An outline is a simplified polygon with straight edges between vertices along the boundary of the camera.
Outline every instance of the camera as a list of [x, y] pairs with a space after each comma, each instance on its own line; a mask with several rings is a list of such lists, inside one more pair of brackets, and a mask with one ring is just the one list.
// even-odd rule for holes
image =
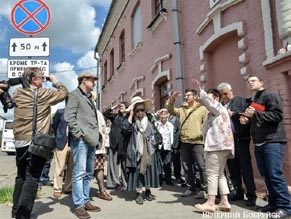
[[1, 84], [6, 84], [7, 86], [7, 88], [3, 89], [2, 87], [3, 92], [4, 93], [0, 94], [0, 100], [3, 106], [3, 110], [6, 114], [8, 109], [12, 109], [15, 105], [15, 104], [12, 100], [11, 95], [10, 97], [9, 91], [8, 93], [10, 87], [13, 86], [21, 84], [23, 88], [26, 88], [30, 86], [28, 82], [22, 77], [17, 77], [19, 78], [15, 78], [7, 79], [9, 80], [5, 81], [6, 80], [0, 81]]

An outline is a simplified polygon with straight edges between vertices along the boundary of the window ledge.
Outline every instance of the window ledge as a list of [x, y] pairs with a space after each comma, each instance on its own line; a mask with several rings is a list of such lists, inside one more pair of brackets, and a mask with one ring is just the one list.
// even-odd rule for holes
[[133, 49], [129, 55], [129, 57], [133, 57], [138, 51], [142, 49], [142, 42], [141, 42], [137, 43], [137, 44], [134, 49]]
[[271, 68], [276, 66], [279, 65], [289, 62], [290, 64], [291, 58], [291, 51], [289, 50], [282, 54], [279, 54], [272, 58], [267, 60], [263, 63], [263, 66], [267, 68]]
[[119, 72], [119, 73], [123, 71], [126, 63], [125, 61], [122, 61], [119, 65], [116, 70]]
[[162, 8], [157, 15], [156, 14], [154, 18], [148, 26], [147, 29], [152, 32], [156, 29], [163, 20], [166, 21], [167, 19], [167, 14], [168, 14], [166, 9], [164, 8]]
[[101, 87], [102, 92], [106, 92], [108, 86], [109, 85], [106, 84], [102, 85], [102, 89]]
[[115, 76], [113, 75], [111, 75], [108, 80], [108, 84], [112, 84], [115, 78]]

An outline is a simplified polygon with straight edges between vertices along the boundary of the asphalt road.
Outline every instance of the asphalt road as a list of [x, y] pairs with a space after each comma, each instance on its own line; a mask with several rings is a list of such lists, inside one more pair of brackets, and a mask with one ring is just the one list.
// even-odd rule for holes
[[[186, 189], [178, 185], [172, 186], [163, 186], [157, 189], [152, 189], [152, 193], [157, 197], [153, 202], [145, 201], [143, 205], [137, 205], [135, 202], [135, 192], [107, 190], [113, 197], [113, 201], [106, 201], [96, 197], [98, 187], [95, 180], [92, 180], [91, 185], [91, 189], [92, 203], [101, 207], [101, 213], [90, 212], [91, 218], [106, 219], [147, 219], [151, 218], [166, 219], [192, 219], [211, 218], [215, 219], [222, 218], [267, 218], [267, 214], [259, 213], [255, 211], [255, 207], [246, 207], [243, 201], [232, 202], [232, 211], [228, 213], [217, 211], [211, 216], [197, 211], [193, 206], [198, 203], [203, 203], [205, 200], [198, 200], [193, 197], [180, 197], [181, 193]], [[73, 212], [73, 205], [71, 195], [64, 195], [59, 199], [52, 197], [53, 191], [52, 187], [43, 187], [41, 191], [38, 193], [38, 197], [35, 203], [31, 219], [62, 219], [77, 218]], [[16, 170], [15, 165], [15, 155], [9, 156], [3, 153], [0, 153], [0, 163], [1, 167], [0, 182], [0, 187], [9, 185], [13, 185]], [[11, 218], [11, 204], [0, 204], [0, 218], [7, 219]], [[262, 206], [267, 203], [260, 198], [258, 198], [257, 205]]]

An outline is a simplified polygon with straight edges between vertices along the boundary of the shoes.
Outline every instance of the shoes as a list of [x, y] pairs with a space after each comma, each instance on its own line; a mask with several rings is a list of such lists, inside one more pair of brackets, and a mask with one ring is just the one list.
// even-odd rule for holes
[[188, 184], [185, 182], [181, 184], [181, 187], [188, 187]]
[[226, 205], [220, 204], [215, 206], [216, 210], [222, 211], [225, 212], [230, 212], [231, 210], [231, 205]]
[[245, 205], [248, 206], [256, 206], [256, 199], [248, 199], [247, 201], [246, 199]]
[[118, 184], [115, 186], [115, 190], [118, 191], [124, 191], [127, 189], [125, 187], [119, 184]]
[[105, 191], [103, 192], [101, 192], [97, 194], [98, 197], [105, 200], [110, 201], [112, 200], [112, 197]]
[[244, 200], [244, 194], [238, 194], [232, 195], [230, 194], [228, 198], [229, 201], [233, 201]]
[[60, 198], [61, 196], [61, 192], [55, 191], [53, 194], [54, 197], [56, 198]]
[[183, 197], [188, 197], [193, 195], [195, 193], [188, 188], [183, 194], [180, 195]]
[[137, 193], [136, 202], [137, 204], [142, 205], [143, 204], [143, 200], [142, 193]]
[[154, 200], [154, 196], [151, 194], [151, 190], [147, 189], [146, 190], [145, 192], [146, 200], [150, 201]]
[[85, 210], [95, 212], [100, 212], [101, 210], [101, 208], [97, 206], [92, 205], [91, 202], [87, 202], [85, 206]]
[[203, 212], [207, 212], [211, 213], [215, 212], [216, 208], [215, 206], [209, 206], [198, 204], [197, 204], [193, 206]]
[[278, 219], [283, 218], [290, 218], [291, 216], [291, 215], [288, 215], [285, 211], [281, 209], [277, 209], [276, 211], [268, 215], [270, 216], [267, 218], [280, 218]]
[[271, 212], [275, 212], [277, 208], [275, 206], [268, 204], [268, 205], [261, 207], [258, 206], [256, 209], [258, 212], [263, 212], [264, 213]]
[[84, 207], [81, 207], [75, 210], [75, 212], [76, 216], [81, 219], [89, 219], [90, 217], [90, 216]]
[[176, 181], [175, 179], [176, 183], [180, 184], [184, 184], [186, 182], [181, 178], [176, 178]]
[[205, 199], [206, 198], [206, 194], [205, 191], [199, 191], [195, 196], [194, 194], [194, 198], [197, 199]]

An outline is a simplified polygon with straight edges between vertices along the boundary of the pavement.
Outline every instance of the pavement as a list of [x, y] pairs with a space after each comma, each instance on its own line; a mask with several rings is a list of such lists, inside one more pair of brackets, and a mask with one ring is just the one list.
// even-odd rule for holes
[[[238, 201], [232, 202], [232, 208], [230, 213], [216, 211], [213, 215], [203, 214], [193, 207], [195, 204], [204, 203], [204, 199], [196, 199], [192, 196], [188, 197], [181, 197], [181, 195], [186, 189], [177, 184], [175, 186], [163, 185], [161, 188], [151, 189], [152, 193], [156, 198], [153, 202], [145, 201], [143, 205], [137, 205], [135, 201], [135, 192], [107, 190], [113, 198], [112, 202], [97, 198], [98, 186], [94, 178], [91, 182], [91, 195], [93, 204], [101, 207], [101, 212], [89, 212], [91, 218], [104, 219], [157, 219], [192, 219], [211, 218], [215, 219], [226, 218], [249, 218], [247, 219], [267, 218], [267, 214], [255, 212], [255, 207], [246, 207], [244, 201]], [[77, 218], [74, 214], [73, 204], [71, 195], [63, 195], [58, 199], [53, 196], [53, 187], [43, 186], [38, 193], [32, 213], [31, 219], [72, 219]], [[1, 166], [0, 177], [0, 188], [14, 185], [14, 181], [16, 173], [15, 161], [15, 157], [0, 153], [1, 158], [0, 161]], [[0, 204], [0, 219], [11, 219], [11, 203], [5, 204]], [[260, 196], [257, 200], [257, 206], [263, 206], [267, 204]], [[49, 171], [51, 176], [53, 171]], [[54, 170], [52, 165], [51, 170]]]
[[[101, 207], [101, 212], [89, 212], [91, 218], [106, 219], [118, 219], [116, 218], [132, 219], [136, 218], [141, 219], [159, 218], [160, 219], [180, 219], [221, 218], [267, 218], [266, 214], [256, 212], [254, 207], [247, 207], [244, 205], [244, 201], [238, 201], [232, 202], [232, 209], [230, 213], [216, 211], [213, 215], [203, 214], [197, 211], [193, 206], [198, 203], [202, 203], [205, 201], [196, 199], [192, 196], [188, 197], [181, 197], [181, 193], [185, 191], [185, 188], [181, 188], [179, 185], [171, 186], [166, 185], [156, 189], [152, 189], [152, 194], [156, 196], [156, 200], [150, 202], [146, 200], [143, 205], [137, 205], [135, 202], [135, 192], [107, 190], [112, 195], [113, 199], [112, 201], [107, 201], [100, 199], [96, 196], [98, 189], [96, 181], [92, 179], [91, 186], [91, 191], [92, 203]], [[52, 187], [44, 186], [38, 193], [32, 213], [31, 219], [58, 219], [77, 218], [73, 212], [73, 205], [71, 195], [62, 195], [62, 197], [58, 199], [52, 196], [53, 192]], [[0, 218], [7, 219], [11, 218], [11, 203], [6, 204], [0, 204]], [[263, 206], [267, 203], [258, 197], [257, 205]], [[14, 180], [10, 179], [10, 183]]]

